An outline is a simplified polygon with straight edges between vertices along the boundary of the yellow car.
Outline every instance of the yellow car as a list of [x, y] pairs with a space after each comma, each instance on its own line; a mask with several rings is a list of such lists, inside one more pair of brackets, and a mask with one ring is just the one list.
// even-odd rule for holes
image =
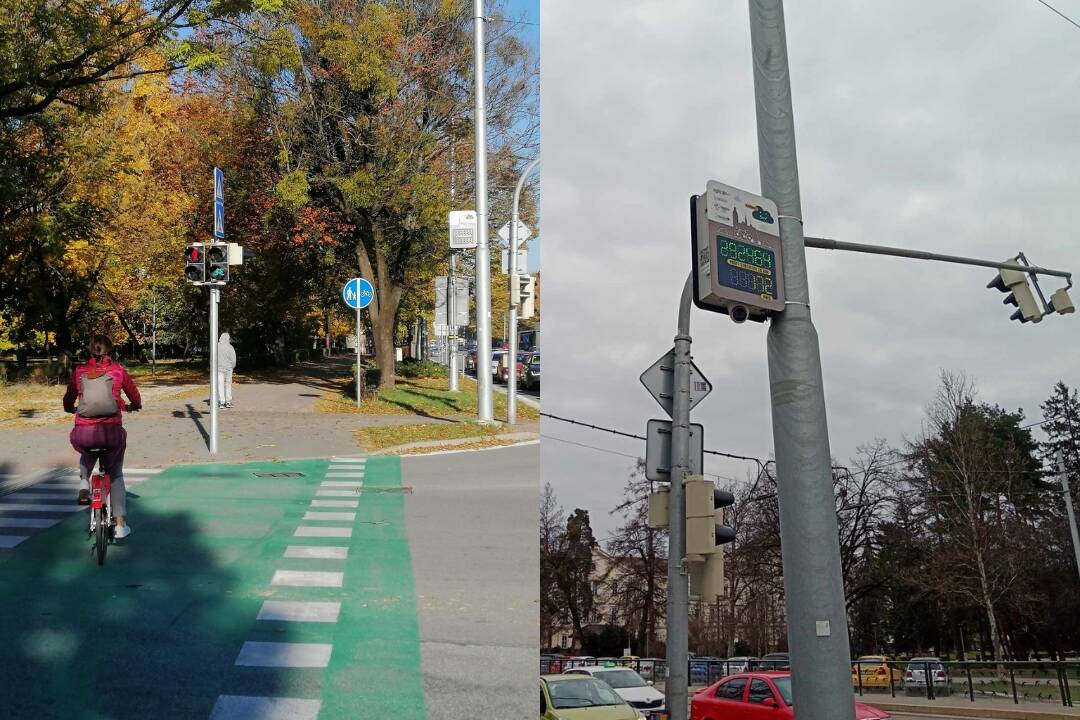
[[626, 667], [634, 667], [635, 663], [641, 658], [639, 656], [631, 655], [626, 655], [618, 658], [618, 665]]
[[627, 703], [607, 684], [589, 675], [540, 675], [541, 704], [540, 720], [641, 720], [641, 714]]
[[860, 686], [860, 675], [862, 688], [888, 688], [890, 684], [889, 676], [891, 669], [893, 686], [899, 689], [902, 685], [902, 674], [900, 670], [887, 664], [890, 659], [886, 656], [876, 655], [874, 656], [860, 656], [852, 667], [851, 675], [853, 688], [857, 690]]

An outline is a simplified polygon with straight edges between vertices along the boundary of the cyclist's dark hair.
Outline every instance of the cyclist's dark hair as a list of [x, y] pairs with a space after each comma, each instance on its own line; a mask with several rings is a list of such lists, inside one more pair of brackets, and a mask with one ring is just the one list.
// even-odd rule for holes
[[109, 338], [103, 335], [95, 335], [91, 341], [89, 350], [90, 356], [97, 360], [99, 360], [111, 354], [113, 348], [113, 344]]

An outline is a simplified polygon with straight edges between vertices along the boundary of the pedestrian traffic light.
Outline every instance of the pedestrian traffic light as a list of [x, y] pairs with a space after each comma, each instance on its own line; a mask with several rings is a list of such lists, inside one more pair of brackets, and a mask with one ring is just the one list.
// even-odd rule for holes
[[713, 483], [700, 475], [691, 475], [684, 480], [686, 508], [686, 555], [708, 555], [715, 552], [717, 546], [735, 540], [735, 533], [733, 529], [723, 524], [723, 508], [734, 504], [734, 496], [729, 492], [717, 489]]
[[534, 317], [535, 313], [535, 277], [531, 275], [518, 276], [521, 278], [520, 292], [521, 294], [521, 306], [519, 312], [519, 318], [524, 319], [530, 319]]
[[196, 284], [203, 284], [206, 280], [206, 261], [204, 243], [193, 243], [188, 245], [185, 250], [185, 277], [187, 281]]
[[1040, 322], [1042, 318], [1042, 312], [1028, 285], [1026, 272], [1008, 269], [999, 269], [998, 274], [987, 286], [1008, 294], [1002, 303], [1014, 306], [1018, 308], [1010, 317], [1011, 320], [1018, 320], [1022, 323], [1031, 322]]
[[209, 246], [206, 251], [207, 261], [207, 274], [209, 282], [218, 283], [224, 283], [229, 281], [229, 258], [228, 245], [225, 243], [216, 243]]

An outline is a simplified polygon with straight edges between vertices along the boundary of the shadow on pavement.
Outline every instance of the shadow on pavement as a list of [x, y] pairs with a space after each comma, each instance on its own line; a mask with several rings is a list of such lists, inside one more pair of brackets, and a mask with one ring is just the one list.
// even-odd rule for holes
[[195, 410], [194, 406], [186, 402], [187, 414], [180, 411], [175, 411], [172, 413], [173, 417], [190, 417], [193, 422], [196, 426], [202, 438], [204, 443], [208, 450], [210, 442], [209, 433], [201, 421], [202, 413]]
[[[189, 510], [163, 511], [149, 508], [147, 498], [130, 496], [133, 536], [110, 547], [104, 567], [92, 559], [84, 512], [30, 538], [5, 562], [0, 578], [0, 671], [4, 678], [4, 716], [18, 718], [208, 718], [219, 694], [281, 696], [288, 671], [270, 668], [235, 668], [234, 664], [245, 636], [254, 625], [260, 599], [238, 600], [246, 593], [238, 575], [244, 553], [260, 539], [224, 537], [201, 532], [199, 519]], [[289, 639], [291, 628], [277, 628], [280, 641]]]

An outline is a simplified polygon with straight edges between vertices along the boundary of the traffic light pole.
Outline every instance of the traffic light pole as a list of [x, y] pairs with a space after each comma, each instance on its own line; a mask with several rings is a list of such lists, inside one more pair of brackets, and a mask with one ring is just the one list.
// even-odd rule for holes
[[210, 306], [209, 313], [210, 335], [210, 418], [209, 449], [210, 455], [216, 455], [218, 450], [218, 429], [219, 395], [220, 390], [218, 382], [218, 310], [220, 288], [211, 285], [210, 292]]
[[521, 190], [527, 177], [539, 162], [539, 158], [535, 158], [520, 175], [515, 188], [512, 204], [512, 213], [509, 234], [508, 266], [509, 276], [508, 339], [509, 343], [509, 369], [507, 381], [507, 422], [512, 425], [516, 423], [517, 389], [517, 367], [518, 339], [517, 334], [518, 312], [516, 299], [520, 296], [520, 284], [517, 274], [519, 203]]
[[475, 106], [474, 115], [475, 137], [475, 174], [477, 222], [476, 277], [477, 367], [477, 397], [478, 419], [480, 423], [491, 424], [494, 420], [493, 415], [492, 376], [490, 362], [492, 345], [491, 338], [490, 257], [488, 241], [487, 164], [486, 129], [484, 26], [483, 0], [474, 0], [474, 62]]
[[459, 381], [457, 371], [456, 333], [456, 251], [451, 249], [449, 271], [447, 281], [446, 297], [447, 319], [447, 342], [449, 385], [449, 391], [456, 393], [459, 389]]
[[1056, 457], [1066, 504], [1066, 510], [1070, 527], [1071, 536], [1078, 572], [1080, 574], [1080, 532], [1078, 532], [1077, 522], [1071, 495], [1068, 479], [1068, 475], [1062, 452], [1059, 450]]
[[777, 202], [786, 296], [786, 311], [772, 315], [767, 341], [773, 429], [778, 480], [781, 545], [794, 701], [802, 720], [854, 720], [848, 634], [819, 347], [810, 312], [792, 107], [782, 0], [750, 0], [750, 22], [762, 195]]
[[684, 481], [690, 470], [690, 412], [691, 338], [689, 334], [689, 323], [693, 285], [692, 274], [687, 277], [679, 302], [677, 333], [674, 340], [674, 351], [671, 454], [669, 462], [670, 484], [668, 499], [669, 540], [668, 544], [666, 637], [667, 641], [665, 690], [666, 706], [670, 720], [687, 720], [688, 698], [688, 620], [689, 590], [685, 547], [686, 523]]

